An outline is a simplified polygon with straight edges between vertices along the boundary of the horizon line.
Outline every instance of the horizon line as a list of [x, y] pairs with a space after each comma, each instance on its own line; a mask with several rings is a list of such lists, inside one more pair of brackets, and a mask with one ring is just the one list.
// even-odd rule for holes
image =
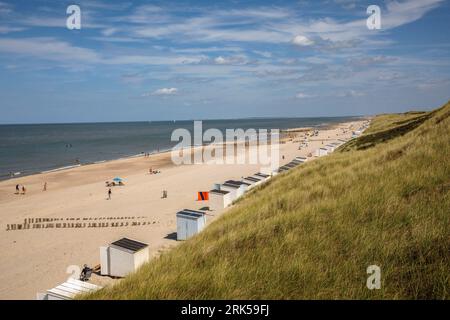
[[63, 122], [29, 122], [7, 123], [0, 123], [0, 126], [17, 125], [56, 125], [79, 124], [103, 124], [126, 123], [146, 123], [169, 122], [180, 122], [203, 121], [213, 121], [236, 120], [245, 120], [284, 119], [302, 119], [325, 118], [350, 118], [367, 117], [374, 116], [373, 114], [369, 115], [359, 114], [361, 115], [353, 115], [331, 116], [311, 116], [301, 117], [297, 116], [291, 117], [254, 117], [232, 118], [221, 118], [199, 119], [182, 119], [160, 120], [138, 120], [116, 121], [85, 121]]

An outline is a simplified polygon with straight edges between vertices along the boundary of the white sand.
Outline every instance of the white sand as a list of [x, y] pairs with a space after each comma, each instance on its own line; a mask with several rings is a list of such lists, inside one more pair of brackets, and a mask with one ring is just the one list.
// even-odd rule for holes
[[[37, 292], [42, 292], [59, 284], [67, 279], [66, 269], [71, 265], [81, 266], [85, 263], [92, 267], [99, 263], [99, 247], [124, 237], [135, 239], [149, 244], [151, 256], [156, 257], [161, 250], [165, 250], [179, 243], [167, 236], [176, 232], [175, 212], [185, 208], [196, 209], [208, 206], [207, 202], [196, 202], [196, 191], [209, 191], [215, 183], [221, 183], [229, 179], [237, 179], [258, 172], [261, 166], [255, 165], [188, 165], [174, 166], [170, 160], [170, 152], [151, 156], [113, 161], [79, 167], [62, 171], [35, 175], [0, 182], [0, 246], [2, 250], [2, 256], [0, 260], [0, 299], [35, 299]], [[6, 231], [7, 225], [22, 223], [25, 218], [57, 218], [110, 217], [108, 216], [146, 217], [132, 220], [152, 223], [144, 226], [113, 227], [101, 228], [37, 229]], [[351, 133], [342, 134], [341, 128], [357, 128], [363, 121], [357, 121], [339, 125], [332, 129], [320, 131], [319, 137], [310, 138], [309, 147], [298, 151], [299, 143], [290, 141], [280, 145], [280, 157], [284, 154], [285, 160], [280, 159], [280, 165], [287, 163], [297, 156], [304, 156], [321, 146], [341, 138], [350, 137]], [[126, 178], [126, 187], [112, 187], [112, 200], [106, 200], [107, 190], [104, 182], [116, 176]], [[26, 185], [27, 195], [18, 195], [14, 194], [16, 184]], [[92, 282], [106, 284], [114, 281], [107, 277], [94, 276]], [[207, 217], [208, 224], [222, 213], [211, 211]], [[153, 175], [147, 174], [150, 167], [161, 170], [160, 174]], [[161, 199], [162, 190], [168, 190], [168, 199]], [[42, 191], [43, 183], [47, 182], [47, 191]], [[78, 222], [112, 222], [111, 221], [79, 221]], [[131, 220], [114, 220], [127, 222], [131, 224]]]

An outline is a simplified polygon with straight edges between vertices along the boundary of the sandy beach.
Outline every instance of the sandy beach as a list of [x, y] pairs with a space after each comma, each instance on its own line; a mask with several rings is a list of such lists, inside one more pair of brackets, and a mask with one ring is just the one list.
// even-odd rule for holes
[[[184, 208], [199, 209], [208, 206], [208, 202], [196, 202], [196, 191], [209, 191], [215, 183], [221, 183], [229, 179], [236, 179], [259, 172], [261, 166], [252, 164], [235, 165], [174, 165], [168, 152], [149, 156], [118, 160], [83, 166], [66, 170], [22, 177], [0, 182], [0, 245], [2, 249], [2, 258], [0, 262], [0, 299], [35, 299], [37, 292], [42, 292], [66, 280], [69, 275], [66, 271], [69, 266], [87, 264], [91, 266], [99, 264], [99, 247], [124, 237], [138, 240], [149, 244], [151, 257], [157, 257], [160, 252], [180, 243], [176, 241], [176, 212]], [[318, 136], [309, 138], [308, 146], [299, 150], [295, 135], [302, 135], [299, 129], [288, 132], [293, 137], [280, 145], [280, 165], [287, 163], [297, 156], [306, 156], [321, 146], [338, 139], [351, 137], [351, 130], [359, 127], [363, 120], [340, 124], [319, 132]], [[61, 222], [74, 223], [81, 222], [88, 223], [119, 222], [119, 227], [52, 228], [42, 229], [7, 230], [7, 225], [23, 223], [24, 219], [57, 219]], [[112, 187], [112, 199], [107, 201], [107, 189], [104, 183], [117, 176], [125, 178], [125, 186]], [[107, 277], [93, 276], [91, 282], [102, 285], [117, 281]], [[208, 210], [207, 223], [211, 223], [224, 212]], [[27, 190], [25, 195], [15, 193], [16, 184], [25, 185]], [[148, 174], [149, 167], [162, 171], [158, 174]], [[162, 199], [162, 190], [167, 190], [168, 198]], [[43, 192], [43, 185], [47, 181], [47, 190]], [[345, 134], [342, 129], [349, 129]]]

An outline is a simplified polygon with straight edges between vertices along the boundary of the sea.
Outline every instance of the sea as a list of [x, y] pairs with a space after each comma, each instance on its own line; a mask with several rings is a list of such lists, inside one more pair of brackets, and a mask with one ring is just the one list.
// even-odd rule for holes
[[[189, 130], [193, 137], [193, 127], [194, 121], [158, 121], [99, 123], [41, 124], [0, 125], [0, 180], [43, 172], [117, 159], [137, 156], [147, 153], [153, 154], [170, 150], [180, 141], [171, 141], [172, 132], [177, 129], [182, 128]], [[225, 135], [225, 129], [232, 129], [283, 129], [303, 127], [321, 127], [336, 123], [358, 119], [358, 117], [319, 117], [315, 118], [262, 118], [219, 120], [202, 120], [203, 131], [212, 128], [219, 129]]]

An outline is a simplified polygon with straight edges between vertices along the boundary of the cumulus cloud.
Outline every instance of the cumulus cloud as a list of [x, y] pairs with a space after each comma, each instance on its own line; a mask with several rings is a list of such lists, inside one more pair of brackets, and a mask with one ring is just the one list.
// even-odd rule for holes
[[164, 88], [158, 89], [154, 91], [151, 93], [152, 95], [165, 96], [170, 95], [174, 95], [178, 93], [178, 89], [173, 87], [169, 88]]
[[301, 35], [297, 35], [292, 39], [292, 43], [295, 45], [304, 47], [305, 46], [309, 46], [314, 44], [314, 41], [311, 40], [305, 36]]
[[225, 65], [246, 65], [251, 63], [251, 61], [244, 55], [235, 55], [233, 56], [218, 56], [214, 58], [209, 57], [205, 56], [197, 62], [193, 62], [194, 64]]

